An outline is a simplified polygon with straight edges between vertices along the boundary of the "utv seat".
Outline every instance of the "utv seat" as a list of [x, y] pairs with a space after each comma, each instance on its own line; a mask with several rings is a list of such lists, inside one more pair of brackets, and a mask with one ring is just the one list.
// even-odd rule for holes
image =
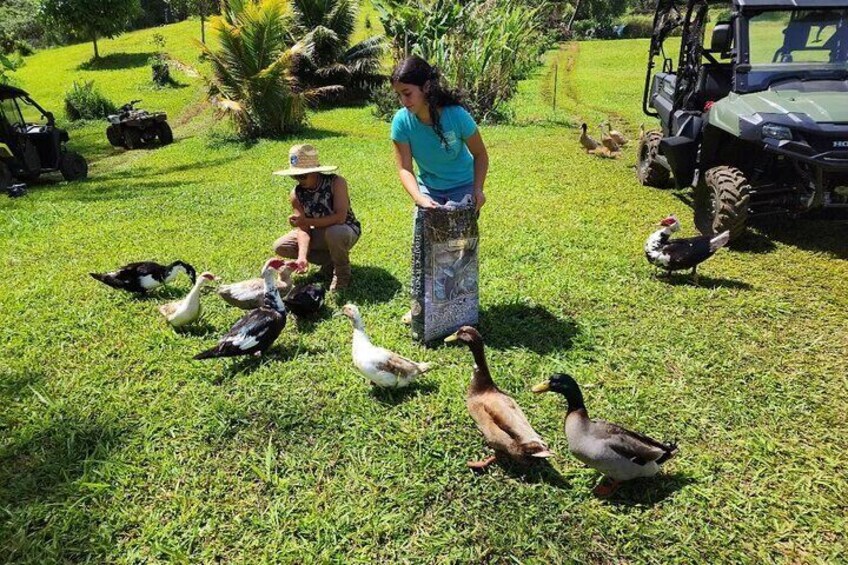
[[698, 95], [697, 97], [702, 104], [711, 101], [719, 100], [727, 96], [732, 90], [733, 85], [732, 76], [732, 63], [721, 63], [717, 65], [710, 63], [704, 63], [699, 72], [698, 83], [696, 88]]

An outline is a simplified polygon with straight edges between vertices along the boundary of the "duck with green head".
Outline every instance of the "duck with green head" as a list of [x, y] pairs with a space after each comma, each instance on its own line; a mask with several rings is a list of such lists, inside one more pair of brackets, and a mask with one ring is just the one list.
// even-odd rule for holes
[[475, 362], [471, 381], [468, 390], [466, 403], [470, 414], [489, 447], [495, 451], [495, 455], [481, 461], [469, 462], [468, 466], [474, 469], [484, 469], [498, 459], [510, 459], [523, 464], [553, 456], [544, 441], [532, 427], [521, 409], [512, 398], [502, 392], [493, 382], [485, 356], [482, 336], [474, 327], [465, 326], [446, 338], [445, 342], [461, 341], [467, 345], [471, 351]]
[[537, 393], [555, 392], [565, 396], [568, 406], [565, 421], [565, 431], [570, 451], [579, 460], [603, 474], [605, 478], [595, 489], [595, 494], [604, 497], [612, 495], [620, 486], [622, 482], [641, 477], [649, 477], [657, 474], [662, 464], [672, 458], [677, 452], [677, 444], [672, 442], [662, 443], [649, 437], [602, 420], [589, 419], [580, 387], [571, 375], [559, 373], [551, 376], [548, 381], [535, 385], [532, 390]]

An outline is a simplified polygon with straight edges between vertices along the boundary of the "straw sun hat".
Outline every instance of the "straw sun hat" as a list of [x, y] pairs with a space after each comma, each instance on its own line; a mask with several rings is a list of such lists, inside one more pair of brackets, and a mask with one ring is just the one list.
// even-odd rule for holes
[[292, 146], [289, 152], [289, 160], [290, 168], [276, 171], [272, 174], [283, 176], [294, 176], [303, 175], [315, 172], [324, 173], [334, 171], [339, 167], [330, 165], [321, 166], [318, 157], [318, 151], [313, 145], [305, 144]]

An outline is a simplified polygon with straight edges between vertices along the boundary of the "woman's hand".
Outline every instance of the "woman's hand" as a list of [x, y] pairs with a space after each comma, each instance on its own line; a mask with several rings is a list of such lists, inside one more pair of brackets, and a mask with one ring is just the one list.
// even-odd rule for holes
[[421, 208], [428, 209], [432, 209], [440, 207], [436, 202], [427, 196], [421, 195], [419, 199], [416, 199], [416, 205]]
[[308, 230], [310, 227], [309, 223], [309, 219], [303, 215], [299, 214], [291, 214], [288, 219], [291, 226], [305, 230]]
[[476, 190], [474, 194], [474, 198], [476, 210], [479, 211], [485, 203], [486, 199], [485, 195], [483, 190]]

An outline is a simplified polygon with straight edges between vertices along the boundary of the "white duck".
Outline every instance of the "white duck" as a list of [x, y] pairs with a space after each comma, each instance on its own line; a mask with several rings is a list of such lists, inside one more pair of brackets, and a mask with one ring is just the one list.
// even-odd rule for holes
[[[258, 308], [263, 305], [263, 297], [265, 290], [265, 284], [263, 279], [261, 277], [224, 285], [217, 290], [220, 297], [230, 305], [247, 310]], [[295, 262], [285, 262], [283, 267], [277, 271], [276, 287], [282, 299], [292, 290], [293, 285], [291, 276], [296, 268]]]
[[373, 385], [386, 388], [402, 388], [407, 386], [420, 375], [431, 369], [431, 363], [420, 363], [412, 361], [384, 348], [373, 345], [365, 331], [361, 316], [357, 307], [352, 304], [346, 304], [342, 310], [342, 314], [349, 318], [353, 324], [353, 331], [352, 354], [354, 364], [359, 371], [368, 378]]
[[201, 313], [200, 296], [201, 289], [207, 282], [219, 280], [215, 275], [209, 272], [203, 272], [198, 279], [186, 297], [182, 300], [169, 303], [160, 306], [159, 311], [173, 327], [181, 327], [194, 322], [199, 318]]

